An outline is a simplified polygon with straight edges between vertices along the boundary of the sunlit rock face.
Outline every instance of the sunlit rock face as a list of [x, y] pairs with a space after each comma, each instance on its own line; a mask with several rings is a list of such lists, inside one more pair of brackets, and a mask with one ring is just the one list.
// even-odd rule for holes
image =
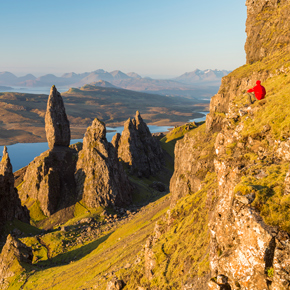
[[108, 206], [112, 205], [123, 206], [128, 205], [131, 201], [132, 187], [122, 166], [118, 159], [116, 150], [112, 144], [106, 140], [106, 129], [105, 124], [97, 119], [95, 119], [90, 127], [88, 128], [83, 141], [83, 148], [79, 153], [75, 176], [77, 187], [77, 192], [80, 199], [81, 197], [88, 207]]
[[247, 19], [246, 23], [247, 41], [246, 39], [245, 49], [247, 57], [247, 63], [250, 64], [260, 60], [267, 56], [271, 55], [280, 51], [285, 48], [289, 48], [290, 41], [289, 30], [290, 30], [289, 15], [290, 8], [288, 0], [246, 0], [247, 10]]
[[65, 109], [62, 97], [55, 87], [56, 86], [52, 86], [48, 100], [47, 104], [47, 108], [45, 118], [45, 125], [46, 135], [48, 143], [50, 149], [52, 149], [56, 146], [64, 146], [68, 147], [70, 143], [70, 128]]
[[50, 149], [34, 159], [28, 166], [25, 174], [23, 183], [20, 190], [20, 198], [24, 204], [29, 200], [37, 202], [45, 216], [49, 216], [61, 209], [71, 205], [76, 201], [76, 186], [74, 176], [77, 158], [77, 151], [68, 147], [70, 142], [70, 129], [68, 120], [66, 114], [63, 101], [61, 96], [53, 85], [48, 98], [45, 120], [45, 126], [48, 144]]
[[124, 130], [122, 133], [121, 137], [117, 136], [113, 138], [113, 143], [118, 152], [118, 157], [125, 163], [126, 163], [131, 173], [136, 175], [140, 177], [148, 177], [151, 175], [155, 175], [161, 170], [164, 159], [163, 152], [158, 140], [155, 139], [151, 134], [149, 129], [146, 124], [143, 120], [139, 112], [137, 110], [135, 118], [127, 120], [124, 125]]

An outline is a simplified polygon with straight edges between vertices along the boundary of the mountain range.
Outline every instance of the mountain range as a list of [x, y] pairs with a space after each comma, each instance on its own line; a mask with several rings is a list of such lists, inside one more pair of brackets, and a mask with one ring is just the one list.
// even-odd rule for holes
[[51, 86], [53, 84], [64, 87], [80, 87], [86, 84], [90, 84], [100, 80], [110, 82], [114, 85], [122, 88], [129, 89], [133, 87], [137, 90], [149, 90], [156, 87], [169, 88], [187, 88], [193, 85], [201, 84], [216, 85], [220, 85], [221, 78], [229, 73], [229, 71], [223, 70], [204, 70], [204, 71], [197, 69], [191, 72], [188, 72], [176, 78], [164, 80], [160, 79], [152, 79], [148, 77], [143, 78], [138, 74], [133, 72], [125, 74], [119, 70], [108, 72], [102, 69], [99, 69], [94, 71], [77, 74], [73, 72], [69, 73], [66, 73], [59, 77], [52, 74], [47, 74], [36, 78], [33, 74], [28, 74], [20, 78], [9, 72], [0, 72], [0, 85], [7, 86], [39, 87]]

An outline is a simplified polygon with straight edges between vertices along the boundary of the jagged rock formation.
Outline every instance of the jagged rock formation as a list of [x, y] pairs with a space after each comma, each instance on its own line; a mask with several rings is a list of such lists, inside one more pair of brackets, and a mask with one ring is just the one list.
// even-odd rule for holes
[[77, 187], [77, 194], [85, 203], [89, 207], [93, 207], [114, 205], [121, 206], [128, 205], [131, 201], [132, 187], [125, 173], [121, 164], [118, 160], [117, 153], [112, 144], [107, 141], [106, 136], [106, 129], [105, 124], [97, 119], [95, 119], [90, 127], [88, 128], [83, 141], [83, 149], [79, 152], [79, 156], [76, 168], [76, 173], [75, 175]]
[[290, 6], [288, 0], [247, 0], [246, 2], [248, 13], [246, 24], [247, 40], [245, 45], [245, 49], [247, 56], [247, 63], [249, 64], [258, 61], [271, 54], [281, 51], [281, 48], [289, 48], [290, 40], [289, 32], [290, 28], [289, 17], [288, 19]]
[[0, 231], [7, 221], [13, 221], [15, 218], [25, 222], [29, 223], [29, 213], [26, 207], [22, 207], [16, 188], [14, 188], [14, 178], [12, 168], [6, 146], [4, 146], [3, 154], [2, 159], [0, 163]]
[[4, 290], [9, 288], [9, 282], [11, 278], [25, 269], [24, 266], [26, 264], [32, 264], [33, 255], [31, 247], [28, 247], [20, 241], [10, 235], [8, 235], [6, 242], [4, 246], [0, 255], [0, 289]]
[[76, 187], [74, 175], [77, 158], [77, 150], [68, 147], [70, 142], [70, 130], [63, 103], [61, 96], [53, 85], [48, 101], [46, 117], [45, 116], [47, 138], [50, 149], [34, 159], [28, 166], [25, 174], [23, 183], [20, 190], [20, 197], [23, 203], [29, 203], [30, 205], [34, 202], [38, 203], [45, 216], [49, 216], [58, 210], [66, 207], [74, 203], [76, 199]]
[[48, 143], [50, 149], [52, 149], [56, 146], [64, 146], [68, 147], [70, 143], [70, 128], [68, 119], [66, 114], [64, 105], [63, 100], [60, 94], [57, 90], [55, 86], [52, 86], [48, 100], [47, 104], [47, 108], [45, 118], [45, 125], [46, 135]]
[[151, 175], [156, 175], [161, 168], [164, 161], [163, 151], [159, 143], [151, 134], [146, 124], [143, 120], [139, 112], [137, 110], [135, 118], [131, 120], [130, 118], [125, 122], [124, 126], [124, 130], [121, 136], [115, 136], [112, 142], [118, 152], [118, 157], [129, 166], [131, 173], [136, 175], [140, 177], [148, 177]]
[[20, 190], [20, 197], [23, 202], [37, 201], [41, 209], [46, 216], [50, 216], [58, 210], [73, 204], [76, 200], [76, 186], [74, 176], [77, 158], [77, 152], [72, 149], [64, 147], [55, 147], [54, 149], [46, 151], [32, 161], [27, 168], [24, 178], [24, 181]]
[[203, 127], [195, 130], [193, 136], [186, 134], [183, 139], [177, 142], [175, 146], [175, 162], [174, 173], [170, 181], [170, 192], [172, 193], [171, 206], [172, 206], [182, 197], [190, 193], [195, 192], [201, 188], [201, 184], [207, 173], [214, 171], [214, 165], [213, 160], [215, 156], [214, 146], [214, 139], [211, 134], [205, 133]]

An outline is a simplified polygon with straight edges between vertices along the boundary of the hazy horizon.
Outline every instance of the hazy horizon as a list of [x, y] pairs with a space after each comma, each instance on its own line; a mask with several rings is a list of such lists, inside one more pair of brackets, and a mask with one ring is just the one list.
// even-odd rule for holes
[[178, 76], [186, 72], [194, 71], [197, 67], [202, 70], [209, 69], [232, 70], [245, 63], [245, 53], [243, 48], [246, 37], [245, 31], [246, 11], [244, 1], [215, 1], [211, 0], [204, 2], [193, 0], [167, 1], [163, 0], [140, 2], [125, 0], [121, 2], [116, 0], [102, 1], [85, 0], [80, 2], [75, 0], [70, 1], [66, 0], [60, 1], [14, 0], [16, 1], [1, 1], [0, 6], [0, 20], [1, 42], [0, 71], [8, 71], [18, 76], [28, 73], [38, 76], [51, 73], [58, 76], [68, 72], [81, 73], [101, 68], [107, 71], [120, 70], [124, 72], [135, 72], [143, 76], [165, 78]]

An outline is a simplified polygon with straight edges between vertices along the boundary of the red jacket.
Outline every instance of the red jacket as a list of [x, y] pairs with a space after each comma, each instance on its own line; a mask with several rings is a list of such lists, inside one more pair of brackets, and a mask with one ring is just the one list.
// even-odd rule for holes
[[266, 94], [266, 92], [265, 88], [261, 85], [261, 81], [258, 80], [256, 83], [256, 86], [251, 89], [250, 89], [246, 92], [250, 92], [249, 93], [253, 92], [255, 93], [255, 97], [259, 100], [264, 99], [264, 98]]

